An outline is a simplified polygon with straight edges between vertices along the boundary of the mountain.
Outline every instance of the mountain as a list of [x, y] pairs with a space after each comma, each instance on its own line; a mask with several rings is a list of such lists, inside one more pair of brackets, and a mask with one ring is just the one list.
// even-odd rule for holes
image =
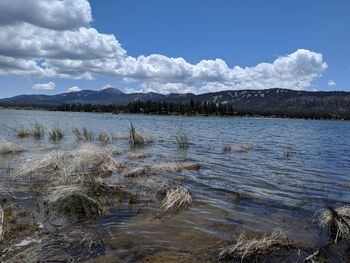
[[24, 105], [47, 106], [57, 106], [57, 105], [78, 103], [83, 104], [114, 105], [124, 105], [133, 102], [141, 101], [142, 102], [150, 101], [174, 103], [188, 103], [191, 101], [206, 102], [218, 104], [224, 104], [229, 103], [233, 105], [234, 109], [242, 113], [253, 114], [269, 114], [273, 115], [277, 112], [291, 112], [295, 113], [312, 112], [341, 116], [346, 115], [350, 115], [350, 92], [342, 92], [338, 91], [330, 92], [320, 92], [298, 91], [283, 89], [250, 90], [225, 91], [196, 95], [191, 93], [181, 94], [171, 94], [165, 95], [151, 92], [149, 93], [126, 93], [114, 88], [108, 88], [100, 91], [85, 90], [77, 92], [65, 93], [50, 96], [48, 95], [22, 95], [0, 100], [0, 105]]

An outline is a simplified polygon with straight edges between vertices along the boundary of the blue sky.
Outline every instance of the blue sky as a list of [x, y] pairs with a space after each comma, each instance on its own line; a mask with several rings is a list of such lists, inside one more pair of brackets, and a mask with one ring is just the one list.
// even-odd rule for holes
[[[107, 1], [65, 0], [55, 5], [51, 1], [39, 0], [26, 0], [28, 7], [18, 0], [4, 0], [0, 5], [0, 97], [34, 93], [51, 94], [80, 89], [99, 89], [112, 86], [128, 92], [140, 91], [172, 92], [192, 92], [199, 93], [227, 89], [283, 87], [304, 90], [350, 90], [350, 1], [340, 0], [335, 1], [297, 0], [282, 1], [272, 0], [261, 1], [257, 0], [239, 1], [180, 0], [174, 1], [149, 0]], [[34, 11], [38, 19], [34, 20], [24, 15], [23, 9], [29, 14]]]

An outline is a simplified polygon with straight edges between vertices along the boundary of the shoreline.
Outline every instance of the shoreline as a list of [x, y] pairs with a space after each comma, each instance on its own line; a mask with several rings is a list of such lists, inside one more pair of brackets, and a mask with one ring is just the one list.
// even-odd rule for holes
[[313, 121], [311, 120], [326, 121], [350, 121], [350, 119], [338, 118], [304, 118], [292, 117], [274, 116], [252, 115], [238, 115], [234, 116], [228, 115], [218, 115], [212, 114], [208, 115], [200, 114], [172, 114], [140, 113], [130, 113], [122, 112], [118, 113], [98, 111], [62, 111], [54, 109], [53, 110], [42, 108], [37, 108], [15, 107], [8, 107], [0, 106], [0, 110], [11, 110], [34, 111], [60, 112], [84, 113], [104, 114], [121, 115], [128, 115], [151, 116], [167, 116], [172, 117], [170, 116], [183, 117], [189, 117], [212, 118], [220, 118], [235, 119], [235, 118], [239, 119], [243, 118], [262, 119], [272, 119], [295, 120], [306, 120]]

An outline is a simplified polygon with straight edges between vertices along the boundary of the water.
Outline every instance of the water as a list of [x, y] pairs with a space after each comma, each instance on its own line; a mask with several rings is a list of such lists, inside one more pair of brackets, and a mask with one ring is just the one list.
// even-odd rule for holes
[[[185, 160], [202, 164], [200, 171], [185, 171], [180, 174], [184, 185], [189, 188], [194, 196], [194, 202], [191, 208], [180, 213], [158, 219], [156, 215], [159, 204], [153, 204], [146, 207], [133, 207], [123, 204], [98, 220], [89, 221], [89, 228], [101, 229], [107, 233], [104, 237], [106, 249], [101, 256], [94, 255], [91, 262], [105, 262], [117, 259], [122, 262], [163, 259], [178, 261], [184, 259], [189, 261], [214, 260], [216, 252], [209, 249], [213, 244], [231, 239], [243, 231], [257, 233], [271, 232], [277, 226], [288, 232], [294, 239], [310, 246], [315, 246], [327, 240], [327, 235], [314, 221], [314, 215], [328, 204], [338, 207], [349, 202], [350, 191], [345, 185], [350, 183], [350, 122], [332, 121], [244, 118], [224, 118], [122, 115], [87, 113], [77, 113], [34, 111], [0, 110], [0, 125], [15, 127], [21, 124], [27, 126], [36, 121], [41, 122], [48, 130], [57, 124], [67, 131], [63, 141], [55, 145], [46, 138], [40, 141], [31, 138], [17, 139], [11, 131], [0, 127], [0, 136], [18, 144], [31, 151], [19, 155], [1, 156], [0, 165], [0, 175], [5, 179], [10, 167], [14, 170], [26, 159], [58, 148], [68, 150], [76, 147], [77, 143], [70, 130], [76, 127], [86, 127], [97, 132], [104, 131], [127, 135], [131, 121], [139, 132], [162, 139], [142, 149], [150, 156], [144, 160], [128, 161], [130, 163], [155, 163], [183, 161]], [[179, 128], [185, 131], [190, 139], [190, 148], [186, 151], [177, 149], [174, 136]], [[230, 145], [234, 148], [244, 144], [252, 144], [252, 150], [247, 153], [223, 152], [223, 144]], [[127, 140], [121, 139], [113, 142], [124, 154], [131, 151]], [[125, 154], [115, 158], [126, 161]], [[205, 253], [198, 253], [206, 247]]]

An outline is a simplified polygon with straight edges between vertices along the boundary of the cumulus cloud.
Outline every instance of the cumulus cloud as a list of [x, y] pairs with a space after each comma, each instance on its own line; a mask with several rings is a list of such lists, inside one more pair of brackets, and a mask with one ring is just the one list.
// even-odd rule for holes
[[74, 92], [78, 92], [82, 90], [77, 86], [73, 86], [73, 87], [68, 88], [66, 92], [69, 93]]
[[30, 77], [57, 77], [79, 79], [91, 79], [96, 76], [105, 75], [122, 77], [125, 82], [138, 82], [139, 88], [128, 91], [150, 91], [166, 93], [181, 92], [191, 92], [198, 93], [222, 90], [282, 88], [301, 90], [309, 88], [316, 77], [320, 76], [327, 67], [322, 54], [303, 49], [299, 49], [292, 53], [279, 57], [270, 63], [261, 63], [251, 67], [242, 68], [238, 66], [230, 67], [223, 59], [203, 60], [193, 65], [182, 58], [174, 58], [157, 54], [135, 57], [128, 55], [114, 35], [101, 33], [91, 26], [92, 17], [90, 3], [86, 0], [1, 0], [0, 5], [0, 75], [10, 75]]
[[329, 80], [327, 84], [329, 85], [327, 86], [333, 87], [331, 86], [336, 86], [336, 82], [333, 80]]
[[38, 83], [33, 85], [32, 87], [33, 89], [46, 90], [53, 90], [55, 87], [56, 86], [55, 83], [51, 82], [47, 82], [49, 83]]
[[0, 25], [10, 25], [17, 24], [21, 22], [24, 22], [35, 25], [40, 27], [58, 30], [67, 30], [87, 26], [92, 20], [90, 4], [85, 0], [30, 0], [0, 0]]

